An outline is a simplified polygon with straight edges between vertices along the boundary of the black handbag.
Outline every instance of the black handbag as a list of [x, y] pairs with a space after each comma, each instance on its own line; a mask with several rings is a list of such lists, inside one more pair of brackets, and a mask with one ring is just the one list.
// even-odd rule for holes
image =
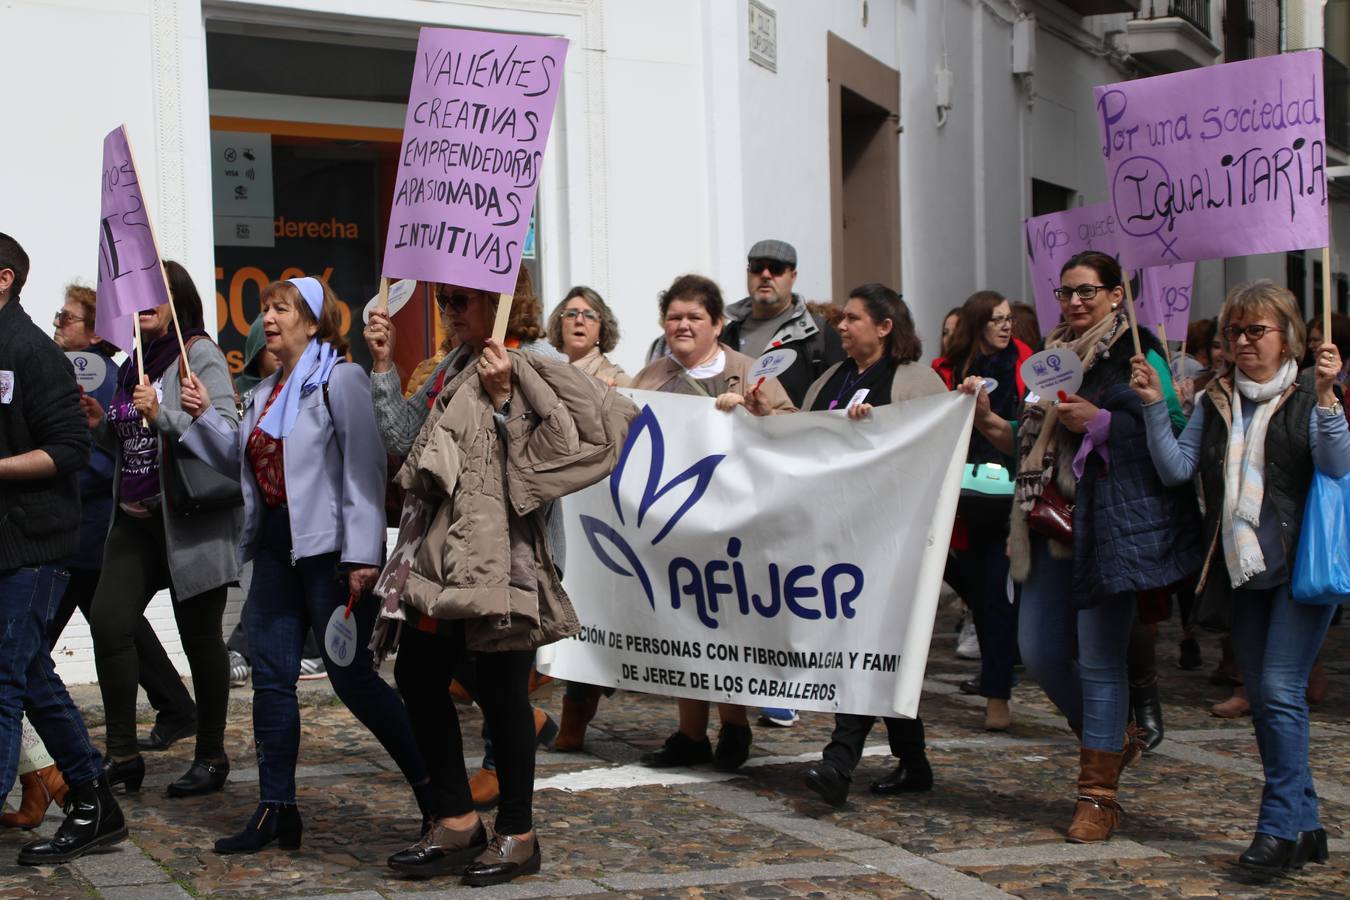
[[242, 487], [238, 478], [224, 475], [172, 439], [162, 441], [161, 465], [164, 475], [164, 499], [170, 514], [187, 517], [237, 508], [243, 505]]

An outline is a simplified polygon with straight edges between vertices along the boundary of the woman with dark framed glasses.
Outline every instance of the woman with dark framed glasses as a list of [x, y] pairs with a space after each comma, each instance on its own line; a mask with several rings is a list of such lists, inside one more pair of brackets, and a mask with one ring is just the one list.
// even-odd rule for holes
[[554, 348], [565, 355], [572, 364], [612, 387], [624, 387], [630, 385], [633, 379], [607, 357], [619, 341], [619, 328], [615, 316], [603, 299], [595, 290], [585, 286], [575, 286], [550, 315], [546, 329], [547, 339]]
[[[1126, 651], [1137, 609], [1136, 592], [1171, 585], [1198, 568], [1200, 553], [1192, 498], [1161, 483], [1149, 458], [1140, 400], [1130, 389], [1130, 337], [1120, 265], [1109, 255], [1090, 251], [1072, 256], [1061, 269], [1061, 286], [1055, 290], [1064, 320], [1047, 336], [1046, 347], [1076, 354], [1082, 361], [1085, 375], [1077, 394], [1028, 398], [1016, 428], [992, 409], [978, 378], [967, 379], [960, 389], [977, 396], [976, 427], [1000, 450], [1018, 457], [1009, 545], [1011, 576], [1023, 585], [1018, 629], [1019, 645], [1026, 666], [1081, 739], [1076, 811], [1066, 837], [1072, 843], [1106, 841], [1121, 818], [1117, 795], [1122, 770], [1141, 755], [1142, 745], [1126, 727], [1129, 710]], [[1163, 411], [1176, 429], [1184, 425], [1161, 343], [1148, 329], [1138, 329], [1147, 364], [1157, 371], [1168, 401]]]
[[1295, 602], [1289, 590], [1307, 498], [1315, 470], [1335, 479], [1350, 471], [1350, 437], [1336, 381], [1342, 362], [1334, 341], [1320, 345], [1313, 369], [1298, 372], [1307, 334], [1291, 292], [1265, 279], [1232, 289], [1219, 316], [1219, 330], [1234, 369], [1208, 383], [1185, 430], [1177, 438], [1162, 407], [1158, 381], [1142, 357], [1134, 357], [1131, 384], [1142, 401], [1152, 459], [1165, 483], [1186, 486], [1198, 473], [1206, 504], [1202, 538], [1207, 549], [1197, 594], [1196, 618], [1202, 625], [1229, 630], [1248, 695], [1265, 775], [1255, 838], [1239, 859], [1240, 867], [1270, 875], [1328, 859], [1327, 836], [1319, 821], [1318, 803], [1309, 766], [1308, 678], [1336, 607]]

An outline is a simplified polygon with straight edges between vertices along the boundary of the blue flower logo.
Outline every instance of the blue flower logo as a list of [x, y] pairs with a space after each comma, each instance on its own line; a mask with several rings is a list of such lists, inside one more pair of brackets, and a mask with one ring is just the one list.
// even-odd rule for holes
[[[635, 419], [620, 459], [610, 478], [610, 493], [620, 526], [629, 524], [619, 492], [635, 447], [643, 440], [649, 443], [650, 460], [633, 526], [641, 531], [653, 505], [669, 495], [675, 503], [683, 494], [683, 500], [668, 518], [659, 528], [649, 542], [650, 547], [659, 544], [683, 517], [703, 497], [718, 466], [726, 454], [715, 454], [702, 458], [662, 485], [665, 452], [663, 430], [649, 405]], [[597, 558], [605, 567], [622, 576], [638, 578], [651, 606], [655, 610], [655, 597], [650, 578], [631, 545], [614, 527], [596, 517], [581, 515], [580, 520], [586, 537]], [[635, 468], [629, 479], [641, 477], [641, 471]]]

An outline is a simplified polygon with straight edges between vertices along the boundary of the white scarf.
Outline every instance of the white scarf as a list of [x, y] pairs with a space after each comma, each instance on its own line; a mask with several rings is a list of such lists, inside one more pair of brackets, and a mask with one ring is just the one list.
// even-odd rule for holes
[[[1225, 488], [1221, 527], [1226, 564], [1233, 588], [1239, 587], [1252, 577], [1265, 571], [1266, 564], [1256, 532], [1264, 495], [1264, 459], [1267, 428], [1276, 408], [1270, 401], [1282, 395], [1297, 378], [1298, 370], [1295, 362], [1288, 358], [1271, 379], [1263, 383], [1252, 381], [1239, 369], [1235, 369], [1235, 390], [1232, 396], [1231, 423], [1224, 473]], [[1257, 405], [1250, 424], [1246, 424], [1241, 407], [1243, 400]]]

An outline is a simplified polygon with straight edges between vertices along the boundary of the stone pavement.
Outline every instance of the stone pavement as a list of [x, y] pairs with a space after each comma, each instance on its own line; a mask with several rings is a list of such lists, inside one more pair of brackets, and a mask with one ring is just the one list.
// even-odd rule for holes
[[[418, 816], [410, 792], [384, 752], [320, 682], [305, 684], [299, 793], [306, 830], [301, 851], [222, 857], [209, 851], [213, 839], [242, 827], [257, 802], [246, 689], [235, 691], [227, 745], [236, 767], [223, 794], [169, 801], [162, 788], [189, 765], [190, 744], [147, 757], [149, 774], [140, 794], [120, 799], [132, 828], [131, 840], [113, 851], [47, 870], [9, 865], [25, 833], [0, 832], [0, 897], [151, 899], [197, 896], [392, 898], [486, 897], [1035, 897], [1068, 895], [1095, 897], [1345, 897], [1350, 888], [1350, 627], [1334, 628], [1323, 657], [1331, 674], [1331, 698], [1314, 712], [1313, 765], [1331, 843], [1332, 863], [1270, 882], [1248, 879], [1233, 863], [1251, 836], [1262, 779], [1250, 722], [1212, 719], [1206, 709], [1228, 693], [1207, 680], [1219, 653], [1216, 641], [1205, 639], [1206, 669], [1184, 673], [1175, 668], [1177, 631], [1167, 623], [1158, 644], [1168, 739], [1127, 774], [1122, 789], [1124, 824], [1109, 844], [1079, 847], [1062, 841], [1072, 807], [1076, 746], [1042, 694], [1026, 682], [1014, 691], [1014, 727], [1004, 736], [983, 732], [983, 700], [959, 695], [955, 686], [978, 665], [954, 659], [950, 615], [944, 615], [934, 642], [923, 708], [938, 785], [932, 793], [901, 798], [873, 798], [865, 787], [892, 766], [878, 725], [848, 808], [836, 811], [819, 802], [799, 781], [802, 764], [816, 757], [831, 728], [829, 715], [808, 714], [792, 729], [755, 728], [754, 758], [739, 774], [725, 775], [706, 768], [661, 773], [634, 765], [639, 752], [659, 744], [674, 726], [673, 703], [649, 695], [621, 694], [603, 703], [584, 754], [539, 753], [536, 817], [544, 856], [543, 874], [495, 888], [465, 889], [450, 881], [405, 881], [386, 869], [384, 859], [417, 837]], [[96, 689], [81, 688], [77, 698], [95, 723], [99, 718]], [[478, 711], [461, 709], [476, 764]], [[545, 687], [536, 700], [557, 714], [562, 691]], [[55, 815], [38, 832], [55, 830]]]

